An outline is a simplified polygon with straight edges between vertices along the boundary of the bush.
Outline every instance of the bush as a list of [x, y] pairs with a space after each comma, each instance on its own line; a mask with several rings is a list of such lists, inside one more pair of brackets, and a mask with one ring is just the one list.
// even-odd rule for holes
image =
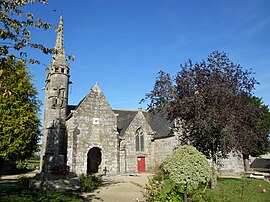
[[180, 193], [174, 185], [174, 183], [167, 177], [169, 176], [165, 176], [162, 172], [158, 171], [153, 177], [149, 178], [149, 183], [146, 185], [144, 197], [146, 198], [148, 202], [179, 202], [183, 201], [183, 193]]
[[168, 173], [169, 177], [182, 191], [186, 191], [191, 192], [199, 188], [202, 184], [206, 184], [210, 181], [211, 177], [211, 169], [207, 159], [203, 154], [190, 145], [185, 145], [180, 147], [165, 159], [163, 166], [164, 171]]
[[87, 174], [87, 175], [82, 174], [80, 177], [81, 191], [84, 192], [90, 192], [99, 187], [102, 185], [102, 180], [100, 176], [96, 176], [91, 174]]

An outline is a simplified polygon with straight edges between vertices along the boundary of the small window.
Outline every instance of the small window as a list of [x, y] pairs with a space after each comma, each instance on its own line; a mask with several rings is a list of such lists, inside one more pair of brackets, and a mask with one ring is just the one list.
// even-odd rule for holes
[[136, 132], [135, 138], [136, 146], [136, 151], [144, 151], [144, 136], [143, 131], [140, 127]]
[[61, 73], [64, 73], [64, 68], [61, 68]]
[[57, 67], [55, 67], [55, 72], [58, 72], [59, 68]]

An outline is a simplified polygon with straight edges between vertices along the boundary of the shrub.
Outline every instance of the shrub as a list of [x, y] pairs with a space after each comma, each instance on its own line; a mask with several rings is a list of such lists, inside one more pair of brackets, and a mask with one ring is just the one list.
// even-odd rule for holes
[[91, 174], [87, 174], [87, 175], [82, 174], [80, 177], [81, 191], [86, 192], [90, 192], [102, 185], [102, 180], [100, 176], [96, 176]]
[[174, 185], [174, 184], [168, 177], [163, 175], [163, 173], [158, 171], [153, 177], [149, 178], [149, 181], [145, 188], [145, 192], [144, 196], [147, 200], [149, 202], [179, 202], [183, 201], [183, 193], [180, 193]]
[[166, 158], [163, 164], [163, 168], [170, 178], [178, 188], [181, 191], [187, 196], [187, 193], [191, 193], [200, 188], [202, 184], [206, 185], [210, 181], [211, 177], [211, 171], [210, 166], [205, 156], [200, 152], [190, 145], [184, 145], [175, 150], [173, 153]]

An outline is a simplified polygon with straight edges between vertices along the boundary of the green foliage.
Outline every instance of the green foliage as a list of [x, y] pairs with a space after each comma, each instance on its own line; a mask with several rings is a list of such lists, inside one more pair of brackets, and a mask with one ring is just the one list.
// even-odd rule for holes
[[[269, 201], [270, 196], [270, 192], [269, 190], [270, 184], [268, 181], [252, 179], [226, 179], [222, 178], [218, 180], [218, 185], [217, 189], [211, 189], [207, 187], [202, 188], [197, 190], [191, 194], [188, 195], [188, 201], [197, 202], [217, 202], [226, 201], [241, 202], [245, 201], [260, 202]], [[148, 183], [146, 187], [145, 197], [148, 202], [163, 202], [170, 201], [175, 202], [179, 201], [179, 202], [183, 201], [183, 192], [177, 189], [173, 182], [169, 180], [167, 176], [161, 173], [157, 173], [154, 177], [150, 178]], [[263, 189], [267, 189], [265, 193], [262, 192]]]
[[[37, 41], [33, 41], [31, 37], [31, 31], [34, 27], [36, 29], [47, 30], [54, 27], [57, 33], [58, 27], [46, 22], [42, 19], [34, 14], [33, 12], [29, 12], [28, 9], [31, 9], [31, 5], [35, 3], [47, 4], [49, 0], [0, 0], [0, 10], [1, 8], [0, 17], [0, 58], [5, 58], [14, 54], [16, 54], [16, 58], [26, 61], [31, 64], [40, 64], [41, 62], [37, 59], [29, 57], [27, 49], [29, 47], [33, 49], [40, 50], [42, 53], [47, 54], [57, 53], [58, 51], [54, 48], [48, 48], [42, 44]], [[70, 55], [66, 58], [73, 61], [75, 57]]]
[[[184, 201], [184, 192], [171, 180], [170, 180], [168, 175], [161, 172], [157, 172], [153, 177], [149, 178], [149, 181], [145, 188], [145, 193], [144, 197], [146, 198], [148, 202], [168, 202], [166, 201], [175, 202], [179, 202]], [[211, 195], [206, 192], [206, 187], [203, 188], [205, 189], [199, 189], [194, 191], [188, 195], [188, 200], [191, 201], [209, 202], [212, 201], [211, 196]]]
[[267, 105], [263, 104], [262, 99], [256, 98], [258, 97], [254, 97], [252, 98], [253, 102], [261, 112], [261, 119], [257, 125], [258, 125], [259, 130], [256, 131], [260, 134], [257, 136], [258, 140], [256, 145], [252, 144], [252, 145], [249, 150], [250, 155], [257, 157], [261, 155], [265, 154], [270, 151], [269, 148], [269, 143], [270, 127], [270, 113], [269, 109]]
[[169, 177], [181, 191], [186, 191], [189, 193], [199, 188], [202, 184], [206, 185], [210, 181], [211, 175], [211, 171], [210, 166], [205, 156], [200, 152], [196, 150], [193, 146], [189, 145], [184, 145], [175, 150], [174, 152], [165, 159], [163, 165], [163, 169], [168, 173]]
[[154, 88], [151, 92], [146, 94], [146, 100], [150, 101], [147, 109], [155, 111], [160, 110], [165, 111], [170, 121], [180, 120], [183, 133], [181, 137], [181, 142], [192, 144], [209, 158], [216, 162], [217, 157], [225, 157], [231, 151], [236, 149], [244, 154], [249, 154], [251, 148], [260, 147], [260, 143], [264, 141], [269, 144], [269, 140], [262, 133], [263, 128], [259, 126], [262, 119], [262, 112], [253, 102], [251, 98], [257, 82], [251, 70], [245, 70], [238, 64], [233, 63], [224, 52], [214, 51], [204, 60], [194, 63], [190, 60], [182, 65], [176, 76], [172, 77], [164, 72], [160, 72], [154, 86]]
[[[11, 52], [18, 51], [18, 57], [22, 59], [26, 59], [28, 54], [24, 50], [27, 46], [32, 48], [41, 50], [44, 54], [53, 53], [55, 49], [50, 49], [45, 47], [41, 44], [31, 41], [31, 33], [30, 28], [33, 27], [39, 29], [47, 30], [52, 27], [52, 25], [43, 21], [41, 18], [36, 17], [33, 13], [25, 10], [30, 9], [30, 5], [34, 3], [38, 3], [47, 4], [47, 0], [0, 0], [0, 7], [1, 11], [0, 16], [0, 38], [1, 42], [0, 49], [0, 57], [6, 57], [11, 55]], [[40, 63], [38, 60], [32, 59], [27, 60], [31, 63]]]
[[82, 174], [80, 177], [81, 191], [84, 192], [90, 192], [99, 187], [102, 185], [102, 180], [100, 176], [96, 176], [91, 174], [87, 174], [87, 175]]
[[156, 201], [163, 202], [168, 202], [166, 201], [175, 202], [179, 202], [183, 201], [183, 193], [178, 190], [175, 186], [173, 182], [165, 175], [161, 172], [157, 172], [153, 177], [150, 177], [148, 183], [145, 188], [145, 192], [144, 197], [146, 198], [148, 202], [158, 202]]
[[38, 113], [40, 102], [36, 99], [37, 91], [31, 82], [31, 76], [23, 62], [14, 60], [14, 57], [0, 59], [0, 115], [0, 159], [11, 160], [9, 161], [23, 160], [33, 155], [38, 148], [37, 142], [40, 134]]

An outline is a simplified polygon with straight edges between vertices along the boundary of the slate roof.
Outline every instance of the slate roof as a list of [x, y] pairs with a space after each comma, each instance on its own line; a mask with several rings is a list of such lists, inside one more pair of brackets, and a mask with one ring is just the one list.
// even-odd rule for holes
[[159, 112], [155, 112], [157, 113], [153, 114], [149, 112], [148, 115], [149, 113], [150, 118], [149, 123], [151, 127], [156, 133], [154, 136], [155, 139], [164, 138], [171, 136], [172, 136], [171, 129], [173, 126], [173, 122], [171, 122], [168, 120], [167, 119], [167, 114], [165, 113]]
[[[161, 112], [158, 112], [154, 114], [149, 112], [143, 111], [143, 113], [154, 132], [155, 132], [154, 137], [156, 139], [164, 138], [172, 136], [171, 129], [173, 127], [173, 123], [167, 120], [167, 115]], [[121, 137], [123, 135], [135, 117], [139, 110], [129, 110], [113, 109], [113, 113], [118, 114], [117, 121], [117, 129]], [[67, 110], [67, 116], [69, 117], [71, 114], [71, 110], [75, 110], [77, 107], [77, 105], [68, 105]]]
[[[146, 118], [146, 119], [155, 133], [154, 137], [155, 139], [164, 138], [171, 136], [172, 136], [171, 132], [171, 128], [174, 124], [166, 119], [167, 115], [160, 112], [158, 112], [154, 114], [147, 112], [143, 111], [143, 113]], [[120, 136], [123, 135], [138, 112], [138, 110], [125, 110], [113, 109], [114, 113], [118, 114], [117, 125]]]
[[121, 137], [123, 135], [132, 121], [135, 117], [138, 112], [138, 110], [125, 110], [113, 109], [113, 112], [116, 114], [118, 114], [117, 121], [117, 129]]
[[270, 159], [258, 158], [257, 158], [251, 163], [250, 167], [253, 168], [259, 168], [266, 169], [270, 169]]

